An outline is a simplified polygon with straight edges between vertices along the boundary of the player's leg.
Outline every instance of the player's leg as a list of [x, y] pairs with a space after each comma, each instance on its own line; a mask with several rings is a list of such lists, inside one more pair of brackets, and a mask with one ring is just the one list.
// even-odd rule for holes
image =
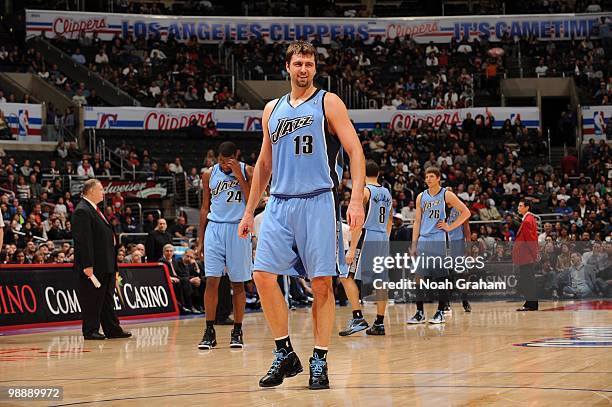
[[371, 335], [385, 335], [384, 318], [386, 310], [388, 299], [388, 290], [384, 289], [377, 289], [375, 293], [376, 299], [376, 304], [377, 312], [376, 319], [370, 328], [366, 332], [366, 334]]
[[354, 273], [349, 273], [348, 277], [339, 277], [352, 309], [352, 318], [349, 320], [346, 328], [339, 332], [339, 336], [347, 336], [361, 331], [368, 328], [369, 325], [363, 316], [361, 305], [359, 299], [359, 290], [355, 278]]
[[223, 224], [210, 221], [207, 225], [204, 243], [204, 254], [206, 285], [204, 295], [205, 318], [206, 322], [204, 334], [202, 339], [198, 346], [199, 349], [204, 350], [212, 349], [217, 344], [214, 326], [218, 301], [219, 284], [225, 269], [225, 253], [226, 255], [224, 240], [226, 236]]
[[242, 325], [246, 304], [246, 293], [244, 283], [252, 279], [252, 246], [250, 237], [243, 239], [238, 236], [238, 224], [231, 224], [229, 227], [226, 250], [230, 255], [227, 260], [227, 272], [232, 283], [233, 301], [234, 326], [231, 333], [230, 348], [243, 348], [243, 343]]
[[327, 192], [312, 198], [300, 199], [300, 205], [295, 212], [295, 219], [296, 225], [295, 236], [296, 246], [306, 270], [311, 279], [314, 297], [313, 306], [313, 328], [315, 339], [315, 345], [310, 362], [310, 372], [309, 389], [324, 389], [329, 388], [327, 353], [335, 316], [335, 302], [332, 289], [332, 277], [337, 274], [337, 258], [338, 252], [336, 222], [336, 213], [333, 193]]
[[[204, 295], [204, 302], [206, 326], [202, 340], [197, 347], [202, 350], [210, 349], [216, 346], [217, 343], [216, 338], [216, 333], [214, 328], [214, 324], [216, 319], [216, 313], [218, 301], [218, 294], [220, 281], [221, 277], [208, 276], [206, 279], [206, 285]], [[205, 274], [209, 274], [208, 270]]]
[[359, 297], [359, 289], [356, 280], [361, 280], [361, 255], [365, 232], [361, 234], [361, 236], [356, 248], [355, 256], [351, 265], [348, 265], [347, 275], [339, 277], [352, 308], [352, 318], [349, 320], [345, 329], [339, 332], [339, 336], [347, 336], [361, 331], [367, 329], [369, 325], [363, 316], [362, 310]]
[[244, 316], [246, 303], [246, 294], [244, 282], [240, 282], [236, 283], [232, 282], [233, 301], [234, 326], [231, 333], [230, 346], [232, 348], [242, 348], [244, 345], [242, 330], [242, 324]]
[[288, 309], [283, 295], [277, 281], [278, 274], [291, 274], [298, 257], [294, 250], [294, 237], [293, 232], [287, 222], [290, 217], [289, 212], [292, 204], [287, 200], [272, 197], [268, 202], [264, 219], [259, 234], [254, 268], [253, 279], [256, 285], [266, 320], [274, 337], [276, 345], [275, 358], [269, 370], [259, 381], [260, 387], [271, 387], [280, 385], [285, 378], [292, 377], [303, 371], [302, 365], [292, 347], [288, 331]]

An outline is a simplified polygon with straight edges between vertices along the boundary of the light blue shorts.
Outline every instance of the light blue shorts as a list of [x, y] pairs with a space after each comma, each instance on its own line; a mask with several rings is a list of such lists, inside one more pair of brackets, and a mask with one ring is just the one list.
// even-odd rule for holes
[[337, 275], [338, 234], [337, 229], [335, 201], [333, 193], [329, 191], [310, 197], [301, 197], [281, 198], [273, 196], [269, 199], [259, 234], [254, 269], [258, 271], [264, 271], [269, 273], [312, 278]]
[[209, 221], [206, 228], [204, 247], [204, 253], [205, 273], [206, 277], [222, 277], [226, 269], [231, 282], [244, 282], [252, 279], [252, 247], [250, 234], [247, 238], [240, 238], [238, 235], [238, 223], [221, 223]]

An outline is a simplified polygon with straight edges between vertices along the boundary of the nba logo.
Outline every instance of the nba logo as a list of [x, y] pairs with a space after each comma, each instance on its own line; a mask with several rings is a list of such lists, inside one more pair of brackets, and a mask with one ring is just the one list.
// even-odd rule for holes
[[22, 109], [18, 111], [18, 117], [19, 135], [20, 137], [24, 136], [28, 136], [29, 128], [29, 114], [28, 110]]
[[604, 113], [603, 111], [598, 111], [594, 113], [594, 129], [595, 135], [600, 135], [604, 134], [606, 125]]
[[245, 119], [243, 129], [245, 131], [260, 131], [261, 129], [261, 119], [260, 117], [256, 117], [247, 116]]

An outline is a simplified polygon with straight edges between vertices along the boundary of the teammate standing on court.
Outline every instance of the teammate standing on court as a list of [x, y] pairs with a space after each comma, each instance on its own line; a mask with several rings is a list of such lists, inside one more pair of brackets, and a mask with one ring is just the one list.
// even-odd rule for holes
[[[470, 234], [469, 218], [463, 223], [462, 227], [458, 227], [448, 232], [450, 255], [455, 259], [466, 255], [466, 248], [470, 240], [471, 232]], [[459, 217], [459, 212], [455, 207], [450, 207], [448, 210], [447, 223], [451, 224]], [[471, 306], [468, 300], [466, 291], [462, 291], [461, 296], [462, 304], [465, 312], [471, 312]], [[446, 306], [445, 311], [450, 311], [450, 303]], [[447, 187], [447, 192], [453, 192], [451, 188]]]
[[[440, 186], [441, 174], [437, 167], [428, 167], [425, 172], [425, 179], [428, 189], [417, 196], [415, 221], [413, 226], [412, 255], [422, 257], [416, 271], [417, 283], [417, 313], [406, 322], [410, 324], [419, 324], [425, 322], [424, 303], [422, 296], [422, 292], [419, 288], [419, 280], [426, 279], [431, 281], [444, 282], [448, 276], [448, 270], [444, 269], [443, 264], [446, 252], [447, 233], [462, 226], [469, 217], [470, 213], [467, 206], [453, 193]], [[438, 307], [437, 311], [428, 323], [437, 324], [445, 323], [444, 309], [448, 301], [448, 291], [440, 288]], [[457, 210], [459, 214], [451, 224], [447, 224], [447, 205]]]
[[256, 254], [254, 278], [261, 300], [265, 316], [276, 341], [275, 358], [268, 372], [258, 383], [262, 388], [280, 385], [285, 377], [292, 377], [304, 370], [289, 338], [287, 306], [277, 281], [277, 274], [296, 275], [295, 266], [299, 258], [312, 285], [314, 300], [312, 307], [315, 345], [310, 362], [309, 389], [329, 389], [327, 352], [334, 321], [335, 301], [332, 289], [332, 276], [336, 275], [338, 247], [336, 188], [339, 182], [336, 166], [341, 145], [349, 156], [353, 190], [346, 218], [351, 228], [361, 229], [364, 219], [363, 196], [365, 173], [365, 160], [361, 146], [344, 104], [338, 96], [316, 88], [312, 83], [316, 70], [316, 50], [309, 42], [295, 41], [288, 46], [285, 59], [286, 68], [291, 78], [291, 93], [267, 103], [263, 113], [262, 126], [264, 135], [261, 151], [254, 170], [252, 189], [239, 229], [241, 236], [246, 236], [253, 228], [253, 213], [272, 175], [271, 194], [260, 230]]
[[[377, 317], [371, 329], [363, 316], [359, 298], [359, 290], [355, 280], [361, 280], [363, 285], [361, 290], [365, 290], [365, 284], [371, 284], [373, 275], [373, 259], [378, 256], [383, 257], [389, 256], [389, 237], [392, 226], [392, 197], [389, 190], [379, 184], [378, 179], [380, 168], [375, 162], [369, 160], [366, 164], [366, 186], [364, 190], [364, 204], [366, 208], [366, 217], [362, 230], [352, 230], [350, 249], [346, 256], [346, 263], [350, 265], [347, 276], [340, 278], [352, 308], [353, 317], [344, 330], [339, 332], [339, 336], [347, 336], [366, 329], [366, 335], [385, 335], [384, 318], [387, 302], [387, 290], [376, 289]], [[384, 275], [375, 276], [384, 280]]]
[[245, 204], [249, 197], [250, 184], [253, 174], [253, 168], [237, 160], [237, 146], [231, 142], [222, 142], [218, 149], [218, 163], [207, 170], [202, 176], [203, 193], [199, 229], [197, 251], [204, 251], [204, 256], [206, 283], [204, 298], [206, 317], [206, 326], [202, 341], [198, 344], [198, 348], [204, 350], [213, 348], [217, 344], [214, 326], [218, 301], [219, 282], [226, 269], [232, 285], [233, 295], [234, 327], [231, 333], [230, 348], [243, 348], [242, 324], [246, 301], [244, 282], [251, 280], [252, 268], [252, 247], [250, 237], [242, 240], [238, 235], [238, 225], [244, 212]]

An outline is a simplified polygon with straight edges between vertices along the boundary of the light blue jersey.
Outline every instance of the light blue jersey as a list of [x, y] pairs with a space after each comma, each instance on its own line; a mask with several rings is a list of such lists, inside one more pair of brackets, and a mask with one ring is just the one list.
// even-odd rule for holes
[[379, 185], [369, 184], [365, 186], [370, 190], [370, 198], [368, 204], [367, 213], [363, 228], [369, 231], [387, 233], [387, 226], [391, 212], [392, 198], [388, 189]]
[[419, 233], [419, 240], [436, 241], [446, 241], [446, 232], [443, 230], [436, 227], [439, 221], [445, 221], [446, 215], [445, 188], [441, 188], [439, 192], [435, 196], [431, 196], [428, 189], [421, 194], [421, 199], [420, 203], [422, 211]]
[[[465, 240], [464, 229], [463, 225], [462, 225], [448, 232], [448, 237], [450, 241], [457, 241], [455, 240], [463, 241]], [[447, 222], [450, 226], [459, 216], [459, 211], [453, 207], [451, 207], [447, 218]]]
[[[252, 269], [252, 248], [250, 236], [243, 239], [238, 236], [238, 227], [245, 208], [245, 197], [237, 179], [233, 173], [224, 173], [218, 163], [212, 168], [209, 184], [211, 195], [211, 202], [204, 242], [205, 272], [206, 277], [221, 277], [227, 273], [231, 282], [243, 282], [251, 279]], [[246, 164], [240, 162], [240, 167], [243, 175], [247, 180], [246, 169]]]
[[296, 107], [289, 104], [290, 94], [285, 95], [278, 100], [270, 116], [268, 128], [272, 146], [272, 173], [271, 194], [281, 198], [306, 196], [315, 195], [322, 192], [329, 191], [338, 186], [339, 180], [337, 169], [338, 154], [340, 145], [338, 138], [329, 134], [325, 117], [324, 96], [326, 92], [318, 89], [310, 98]]
[[[211, 194], [211, 203], [208, 218], [211, 221], [221, 223], [239, 223], [246, 207], [245, 197], [238, 180], [232, 172], [228, 173], [223, 172], [219, 164], [214, 165], [210, 175], [209, 186]], [[240, 161], [240, 167], [244, 177], [247, 178], [246, 171], [246, 164]]]

